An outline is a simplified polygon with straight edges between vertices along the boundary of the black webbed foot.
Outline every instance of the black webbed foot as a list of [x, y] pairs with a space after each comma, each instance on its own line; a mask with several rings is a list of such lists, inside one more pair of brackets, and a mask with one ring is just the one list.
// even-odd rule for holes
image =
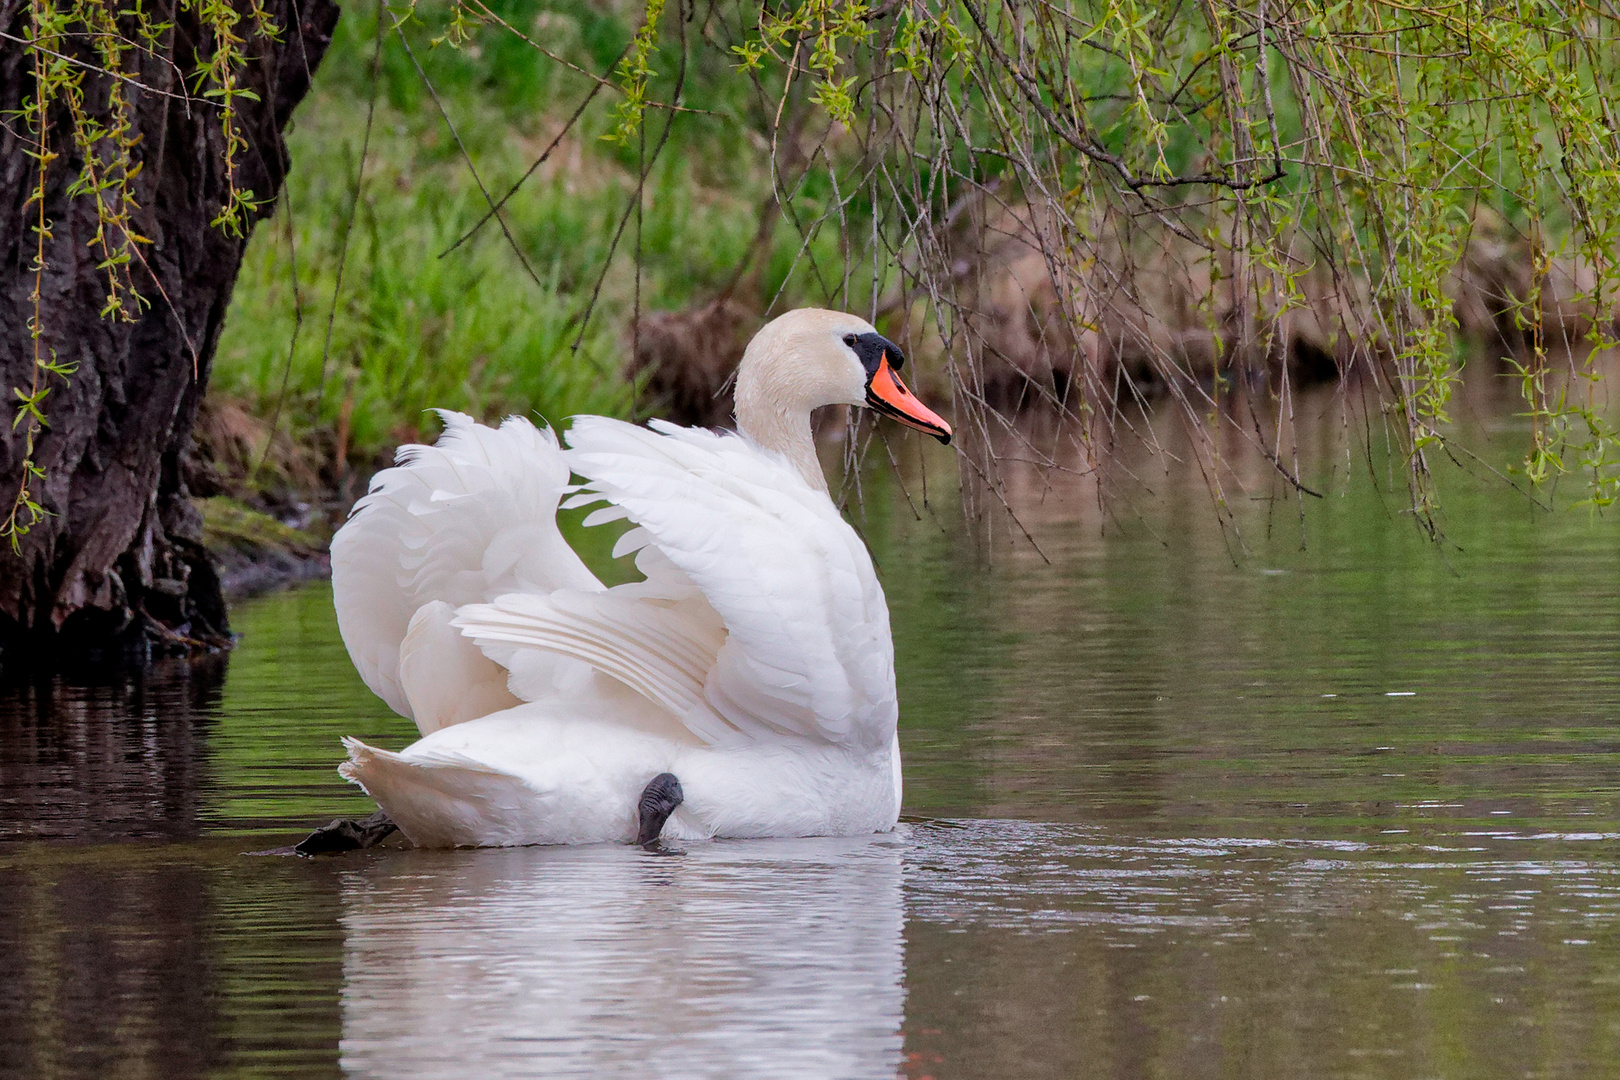
[[679, 780], [673, 774], [665, 772], [655, 776], [646, 786], [638, 803], [639, 828], [636, 843], [644, 847], [656, 844], [667, 820], [671, 814], [685, 799]]
[[303, 857], [369, 848], [384, 840], [398, 828], [381, 809], [362, 820], [337, 819], [324, 827], [317, 829], [292, 849], [296, 854]]

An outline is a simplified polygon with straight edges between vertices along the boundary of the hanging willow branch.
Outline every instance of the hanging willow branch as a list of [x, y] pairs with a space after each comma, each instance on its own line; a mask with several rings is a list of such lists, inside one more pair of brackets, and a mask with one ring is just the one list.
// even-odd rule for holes
[[[709, 29], [751, 75], [781, 88], [808, 81], [827, 121], [819, 145], [793, 147], [846, 196], [810, 224], [863, 235], [862, 211], [875, 215], [885, 256], [901, 273], [881, 308], [911, 320], [920, 301], [953, 368], [958, 403], [985, 435], [1006, 425], [990, 406], [998, 369], [1061, 373], [1073, 385], [1030, 383], [1081, 420], [1072, 431], [1094, 460], [1133, 428], [1128, 409], [1147, 392], [1172, 399], [1212, 460], [1222, 426], [1254, 444], [1296, 490], [1308, 494], [1282, 442], [1303, 353], [1325, 357], [1344, 387], [1359, 388], [1401, 449], [1417, 519], [1434, 528], [1433, 454], [1448, 449], [1451, 404], [1462, 366], [1458, 312], [1480, 290], [1518, 374], [1533, 429], [1520, 468], [1536, 484], [1579, 471], [1589, 505], [1608, 506], [1620, 492], [1615, 433], [1599, 407], [1597, 357], [1614, 343], [1620, 177], [1620, 19], [1608, 5], [1492, 2], [1322, 4], [1267, 0], [1033, 0], [861, 3], [803, 0], [764, 8], [720, 5]], [[1523, 265], [1518, 279], [1493, 292], [1466, 274], [1474, 246], [1487, 239], [1505, 245]], [[1223, 500], [1222, 471], [1205, 470]]]
[[[89, 201], [95, 208], [96, 229], [86, 242], [106, 290], [101, 318], [131, 323], [148, 302], [137, 285], [135, 268], [146, 266], [142, 248], [152, 243], [133, 229], [135, 180], [141, 170], [132, 95], [155, 94], [215, 114], [223, 137], [222, 167], [228, 192], [212, 224], [239, 237], [259, 203], [253, 191], [237, 184], [237, 163], [248, 146], [238, 123], [237, 102], [257, 99], [255, 92], [239, 84], [241, 71], [252, 55], [251, 41], [273, 38], [279, 31], [259, 0], [178, 0], [167, 14], [155, 12], [150, 0], [29, 0], [22, 36], [0, 32], [9, 47], [20, 48], [33, 76], [33, 93], [18, 112], [31, 144], [25, 151], [34, 164], [28, 208], [35, 242], [29, 269], [34, 278], [28, 327], [33, 345], [32, 382], [12, 389], [16, 403], [12, 427], [23, 432], [21, 479], [0, 522], [0, 534], [18, 551], [22, 537], [48, 513], [32, 491], [44, 474], [34, 459], [37, 440], [48, 424], [46, 398], [76, 370], [42, 345], [48, 316], [41, 305], [52, 225], [46, 205], [54, 169], [63, 167], [63, 139], [79, 169], [65, 188], [68, 199]], [[204, 30], [191, 87], [177, 77], [169, 87], [150, 86], [140, 79], [139, 56], [158, 57], [175, 74], [173, 19], [178, 12], [194, 15]], [[166, 301], [156, 275], [146, 275]], [[194, 367], [198, 350], [188, 339]]]

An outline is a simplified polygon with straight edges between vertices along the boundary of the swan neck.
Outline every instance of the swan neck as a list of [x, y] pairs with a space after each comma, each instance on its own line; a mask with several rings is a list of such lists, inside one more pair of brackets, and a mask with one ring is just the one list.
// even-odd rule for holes
[[742, 393], [739, 387], [736, 415], [738, 431], [761, 448], [780, 454], [793, 464], [813, 489], [827, 493], [828, 487], [819, 459], [816, 454], [809, 410], [773, 405], [754, 396]]

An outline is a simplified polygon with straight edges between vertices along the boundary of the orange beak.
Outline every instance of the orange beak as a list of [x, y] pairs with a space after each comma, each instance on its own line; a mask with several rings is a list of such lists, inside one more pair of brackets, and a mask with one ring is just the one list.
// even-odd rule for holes
[[906, 425], [933, 435], [943, 443], [949, 444], [953, 431], [948, 423], [919, 400], [905, 385], [890, 365], [886, 352], [867, 384], [867, 404], [877, 412], [895, 419]]

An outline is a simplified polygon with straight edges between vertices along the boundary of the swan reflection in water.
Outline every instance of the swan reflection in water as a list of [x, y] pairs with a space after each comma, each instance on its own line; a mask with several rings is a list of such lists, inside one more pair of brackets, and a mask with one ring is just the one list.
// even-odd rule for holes
[[661, 856], [622, 846], [391, 852], [345, 875], [343, 893], [345, 942], [342, 1059], [347, 1074], [377, 1078], [584, 1076], [789, 1076], [894, 1077], [901, 1063], [903, 1001], [902, 836], [892, 834], [861, 838], [697, 843], [680, 855]]

